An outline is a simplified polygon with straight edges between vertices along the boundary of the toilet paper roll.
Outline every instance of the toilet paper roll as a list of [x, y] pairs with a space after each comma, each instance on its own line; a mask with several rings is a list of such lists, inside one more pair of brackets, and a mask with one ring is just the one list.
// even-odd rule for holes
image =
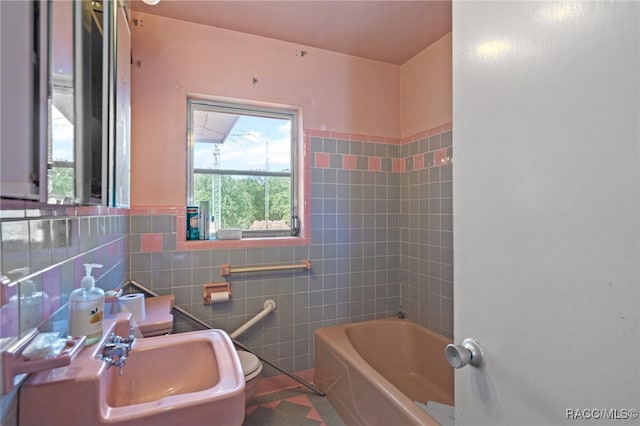
[[119, 297], [120, 311], [123, 312], [128, 312], [132, 313], [134, 321], [141, 321], [145, 320], [145, 311], [144, 294], [140, 293], [132, 293]]
[[211, 303], [215, 304], [216, 303], [224, 303], [228, 301], [229, 301], [229, 296], [230, 296], [229, 292], [215, 292], [211, 294]]

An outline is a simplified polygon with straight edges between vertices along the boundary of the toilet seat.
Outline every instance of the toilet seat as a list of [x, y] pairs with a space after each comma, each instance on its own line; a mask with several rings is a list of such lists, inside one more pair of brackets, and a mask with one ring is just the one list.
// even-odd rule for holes
[[255, 355], [245, 351], [239, 350], [237, 351], [242, 367], [244, 376], [246, 381], [252, 380], [260, 374], [262, 370], [262, 364], [259, 360]]

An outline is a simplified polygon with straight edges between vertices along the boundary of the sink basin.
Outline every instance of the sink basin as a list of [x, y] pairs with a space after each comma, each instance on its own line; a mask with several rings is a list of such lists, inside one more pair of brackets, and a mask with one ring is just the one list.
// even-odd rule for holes
[[[118, 407], [155, 401], [169, 396], [202, 391], [213, 387], [220, 382], [220, 376], [212, 344], [205, 334], [183, 339], [171, 344], [167, 345], [167, 340], [171, 340], [171, 336], [163, 336], [159, 339], [155, 338], [150, 338], [137, 342], [133, 351], [129, 354], [123, 376], [119, 376], [119, 369], [113, 368], [103, 371], [107, 385], [106, 398], [107, 404], [112, 407]], [[189, 362], [185, 361], [196, 358], [198, 362]], [[158, 344], [148, 344], [153, 342]]]
[[103, 369], [101, 376], [101, 418], [108, 424], [156, 425], [161, 424], [191, 425], [208, 424], [215, 418], [218, 425], [241, 425], [244, 418], [244, 376], [235, 350], [227, 334], [220, 330], [202, 331], [138, 339], [128, 357], [122, 377], [117, 368]]
[[117, 367], [107, 368], [105, 363], [94, 357], [100, 352], [104, 340], [111, 330], [126, 330], [128, 323], [115, 321], [106, 332], [101, 343], [83, 349], [70, 366], [33, 374], [20, 389], [20, 425], [127, 425], [241, 425], [244, 419], [245, 399], [245, 382], [239, 359], [229, 336], [223, 330], [209, 330], [138, 339], [134, 343], [121, 376]]

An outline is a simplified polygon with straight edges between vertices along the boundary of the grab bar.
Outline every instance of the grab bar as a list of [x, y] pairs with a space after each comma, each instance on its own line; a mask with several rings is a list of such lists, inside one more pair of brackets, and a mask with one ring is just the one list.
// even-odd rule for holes
[[237, 329], [234, 332], [230, 333], [230, 337], [234, 339], [241, 335], [243, 333], [263, 318], [270, 313], [275, 310], [276, 306], [276, 302], [272, 299], [267, 299], [263, 305], [264, 309], [257, 314], [248, 321], [242, 325]]
[[[324, 392], [314, 385], [293, 373], [273, 363], [241, 343], [232, 338], [232, 341], [236, 347], [254, 355], [261, 361], [291, 378], [314, 392], [320, 396], [325, 396]], [[196, 317], [190, 313], [179, 307], [174, 305], [172, 310], [174, 310], [205, 329], [212, 329], [212, 327], [205, 322]], [[160, 295], [156, 293], [135, 281], [129, 280], [128, 284], [152, 296], [156, 297]]]
[[248, 267], [240, 267], [232, 268], [229, 264], [225, 264], [221, 265], [221, 276], [228, 276], [232, 273], [252, 272], [271, 271], [279, 270], [302, 269], [311, 270], [311, 263], [310, 259], [304, 259], [301, 264], [285, 265], [271, 265]]

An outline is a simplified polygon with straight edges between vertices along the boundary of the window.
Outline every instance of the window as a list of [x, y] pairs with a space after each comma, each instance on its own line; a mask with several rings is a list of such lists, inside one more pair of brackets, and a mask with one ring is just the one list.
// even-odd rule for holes
[[243, 237], [268, 237], [297, 235], [299, 227], [296, 209], [297, 202], [296, 167], [296, 146], [297, 116], [296, 111], [194, 99], [188, 100], [188, 205], [197, 205], [201, 201], [208, 201], [218, 229], [241, 228]]

